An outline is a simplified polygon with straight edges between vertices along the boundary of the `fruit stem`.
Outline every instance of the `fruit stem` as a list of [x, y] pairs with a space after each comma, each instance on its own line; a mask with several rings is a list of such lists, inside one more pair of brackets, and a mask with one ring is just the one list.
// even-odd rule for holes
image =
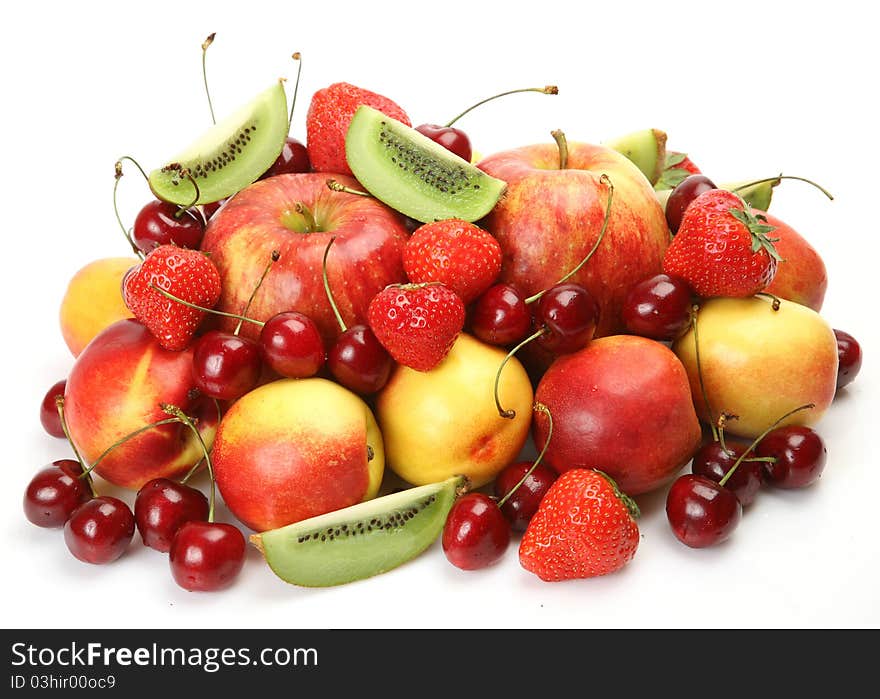
[[527, 92], [536, 92], [544, 94], [553, 95], [558, 94], [558, 87], [553, 85], [537, 88], [524, 88], [507, 91], [484, 99], [471, 106], [447, 123], [446, 122], [445, 127], [450, 127], [463, 116], [481, 105], [498, 98], [512, 94]]
[[736, 193], [740, 191], [756, 185], [785, 179], [801, 181], [811, 185], [820, 191], [830, 200], [834, 200], [834, 197], [824, 188], [815, 182], [806, 178], [795, 176], [786, 176], [780, 173], [777, 177], [765, 178], [746, 183], [738, 186], [731, 190], [732, 192]]
[[305, 222], [305, 226], [306, 228], [305, 233], [311, 233], [317, 231], [317, 223], [311, 210], [301, 202], [297, 202], [294, 207], [296, 212], [302, 216]]
[[188, 169], [184, 167], [179, 163], [171, 163], [162, 168], [163, 171], [172, 171], [176, 172], [182, 177], [188, 179], [193, 186], [195, 191], [195, 194], [193, 200], [185, 206], [179, 207], [185, 210], [194, 206], [198, 203], [201, 196], [198, 184]]
[[84, 471], [84, 475], [89, 475], [103, 460], [107, 456], [114, 450], [129, 440], [151, 429], [181, 421], [175, 418], [166, 418], [146, 425], [122, 437], [102, 452], [102, 454]]
[[[608, 187], [608, 196], [603, 223], [598, 237], [591, 249], [578, 265], [571, 270], [556, 282], [554, 286], [564, 283], [582, 269], [587, 262], [591, 259], [605, 235], [609, 223], [614, 190], [614, 187], [609, 177], [603, 173], [600, 177], [600, 182], [604, 184]], [[540, 299], [551, 287], [525, 299], [525, 304], [530, 304]]]
[[291, 129], [295, 105], [296, 103], [302, 67], [301, 56], [301, 52], [294, 52], [291, 57], [298, 64], [293, 96], [289, 113], [288, 132], [289, 133]]
[[719, 416], [717, 423], [717, 440], [720, 444], [721, 447], [724, 452], [732, 455], [734, 453], [727, 448], [724, 435], [724, 429], [728, 420], [733, 419], [737, 419], [737, 416], [722, 412]]
[[82, 473], [78, 478], [85, 478], [93, 498], [98, 496], [94, 486], [93, 480], [70, 434], [64, 413], [64, 397], [60, 395], [56, 397], [56, 408], [58, 412], [60, 423], [65, 436], [80, 466]]
[[326, 181], [326, 186], [333, 191], [347, 193], [367, 197], [373, 197], [370, 193], [354, 189], [341, 184], [336, 180], [331, 178]]
[[181, 422], [189, 428], [196, 438], [202, 449], [210, 480], [209, 510], [207, 521], [212, 524], [214, 520], [215, 498], [215, 494], [216, 488], [213, 467], [209, 451], [200, 433], [190, 418], [178, 407], [170, 404], [162, 403], [160, 406], [162, 410], [173, 417], [175, 421]]
[[122, 222], [118, 207], [117, 197], [117, 193], [119, 182], [123, 174], [122, 167], [122, 160], [127, 159], [134, 163], [145, 177], [147, 178], [146, 174], [138, 163], [133, 159], [128, 156], [124, 156], [115, 162], [115, 178], [113, 190], [113, 208], [118, 223], [125, 237], [135, 254], [143, 261], [145, 254], [138, 248], [133, 239], [130, 230], [127, 230]]
[[542, 403], [536, 402], [533, 406], [533, 411], [538, 411], [543, 413], [547, 416], [548, 422], [548, 434], [543, 446], [535, 461], [516, 485], [498, 501], [497, 505], [500, 509], [507, 501], [524, 483], [542, 461], [549, 446], [553, 431], [553, 421], [552, 416], [548, 408]]
[[759, 292], [754, 295], [761, 297], [767, 298], [771, 300], [772, 304], [772, 309], [775, 311], [779, 311], [781, 304], [781, 299], [773, 294], [766, 292]]
[[206, 70], [206, 56], [208, 47], [213, 43], [216, 33], [211, 33], [201, 45], [202, 53], [202, 70], [204, 86], [207, 98], [209, 108], [213, 124], [216, 124], [216, 120], [211, 97], [208, 85]]
[[723, 487], [728, 481], [736, 470], [740, 463], [743, 462], [746, 456], [753, 451], [764, 437], [786, 419], [800, 411], [812, 409], [816, 406], [812, 403], [808, 403], [800, 406], [788, 412], [779, 418], [762, 432], [750, 445], [731, 467], [724, 477], [719, 481], [719, 485]]
[[567, 169], [568, 161], [568, 149], [567, 140], [563, 131], [558, 129], [551, 132], [551, 135], [556, 142], [559, 153], [559, 169], [562, 170]]
[[336, 236], [332, 236], [326, 246], [323, 254], [322, 265], [322, 277], [324, 289], [332, 310], [342, 333], [347, 332], [347, 327], [340, 313], [330, 288], [327, 270], [327, 261], [330, 249], [336, 239]]
[[713, 441], [719, 441], [719, 433], [713, 416], [714, 412], [711, 406], [705, 386], [701, 362], [698, 332], [698, 323], [697, 318], [700, 307], [696, 303], [691, 310], [691, 323], [694, 333], [694, 338], [695, 356], [697, 371], [701, 392], [706, 410], [708, 414], [708, 419], [713, 437]]
[[241, 315], [217, 310], [205, 307], [192, 303], [180, 298], [169, 292], [160, 288], [154, 284], [150, 282], [149, 287], [163, 296], [188, 307], [208, 313], [240, 320], [246, 321], [262, 327], [266, 324], [264, 322]]
[[256, 295], [268, 273], [274, 262], [278, 260], [280, 256], [280, 252], [277, 250], [273, 250], [270, 260], [264, 269], [258, 281], [249, 298], [233, 333], [233, 335], [237, 336], [241, 329], [242, 325]]
[[510, 350], [501, 363], [496, 373], [494, 384], [494, 400], [500, 417], [507, 419], [513, 419], [516, 415], [515, 410], [507, 410], [503, 409], [500, 403], [499, 390], [500, 377], [504, 368], [511, 358], [515, 355], [517, 351], [530, 342], [547, 333], [546, 327], [543, 327], [523, 340], [512, 349]]

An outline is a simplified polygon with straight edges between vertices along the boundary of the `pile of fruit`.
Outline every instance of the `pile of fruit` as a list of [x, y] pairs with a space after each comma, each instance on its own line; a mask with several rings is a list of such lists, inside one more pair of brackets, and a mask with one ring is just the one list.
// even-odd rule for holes
[[[814, 426], [861, 367], [860, 345], [819, 316], [828, 280], [820, 256], [796, 231], [766, 211], [775, 187], [785, 176], [717, 186], [683, 153], [667, 151], [665, 134], [653, 128], [598, 145], [570, 141], [558, 130], [550, 141], [475, 159], [466, 133], [450, 124], [412, 126], [405, 110], [384, 96], [341, 82], [312, 95], [304, 144], [288, 135], [293, 112], [280, 81], [201, 136], [192, 146], [145, 176], [153, 195], [128, 230], [117, 215], [136, 258], [98, 259], [73, 276], [61, 306], [61, 331], [76, 360], [68, 377], [49, 388], [40, 415], [48, 434], [68, 439], [75, 458], [55, 462], [35, 475], [24, 495], [25, 516], [37, 526], [62, 527], [68, 550], [85, 563], [108, 563], [125, 553], [137, 529], [144, 545], [168, 553], [174, 580], [187, 590], [215, 590], [231, 585], [244, 565], [247, 544], [242, 526], [214, 521], [216, 489], [279, 578], [303, 586], [335, 585], [382, 573], [413, 558], [439, 538], [451, 564], [470, 571], [499, 561], [517, 531], [521, 566], [548, 581], [608, 574], [632, 560], [640, 541], [635, 496], [665, 488], [670, 531], [687, 546], [709, 546], [728, 538], [762, 487], [802, 488], [818, 480], [827, 452]], [[98, 492], [95, 476], [133, 492], [133, 504]], [[385, 465], [409, 486], [386, 494]], [[518, 460], [530, 434], [540, 452], [534, 462]], [[189, 482], [202, 469], [210, 477], [208, 495]], [[557, 94], [552, 86], [510, 91]], [[116, 163], [116, 187], [129, 159]]]

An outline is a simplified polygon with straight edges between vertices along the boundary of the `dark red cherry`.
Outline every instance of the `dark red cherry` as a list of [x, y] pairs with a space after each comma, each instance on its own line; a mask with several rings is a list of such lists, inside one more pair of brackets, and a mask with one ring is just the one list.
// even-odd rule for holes
[[325, 351], [323, 341], [317, 327], [313, 321], [303, 314], [295, 311], [289, 311], [277, 314], [268, 320], [261, 331], [260, 340], [262, 358], [267, 365], [279, 374], [291, 378], [305, 378], [315, 375], [325, 363]]
[[231, 585], [243, 568], [245, 558], [246, 546], [244, 537], [238, 528], [229, 524], [213, 522], [191, 521], [182, 525], [173, 539], [169, 557], [173, 577], [179, 586], [190, 591], [211, 591], [223, 589]]
[[81, 561], [93, 564], [102, 564], [114, 561], [123, 554], [131, 542], [135, 528], [134, 515], [126, 503], [114, 497], [108, 496], [99, 496], [85, 502], [73, 512], [64, 527], [64, 539], [68, 548], [75, 557]]
[[37, 526], [46, 527], [62, 527], [77, 508], [91, 497], [88, 486], [84, 480], [78, 477], [83, 472], [77, 460], [65, 459], [54, 462], [37, 473], [31, 480], [26, 489], [23, 501], [24, 512], [28, 520]]
[[[510, 523], [511, 528], [515, 531], [523, 532], [536, 511], [542, 499], [558, 476], [553, 469], [539, 463], [526, 479], [500, 507], [502, 513]], [[497, 476], [494, 486], [494, 494], [499, 501], [518, 485], [529, 470], [532, 469], [533, 463], [525, 461], [512, 464], [504, 468]]]
[[665, 210], [667, 222], [671, 232], [675, 234], [680, 226], [685, 211], [692, 201], [706, 191], [717, 189], [716, 185], [707, 177], [701, 174], [692, 174], [679, 183], [671, 192], [667, 201]]
[[206, 396], [220, 400], [234, 400], [245, 394], [256, 386], [261, 373], [261, 355], [260, 344], [253, 340], [213, 329], [198, 339], [194, 346], [193, 361], [193, 376], [196, 387]]
[[[719, 483], [734, 465], [739, 457], [745, 452], [746, 446], [728, 441], [725, 450], [718, 441], [705, 443], [694, 455], [692, 463], [692, 472], [696, 475], [703, 476]], [[764, 470], [762, 462], [742, 461], [724, 485], [736, 495], [743, 507], [753, 503], [764, 482]]]
[[679, 477], [672, 485], [667, 496], [666, 509], [667, 518], [676, 537], [685, 544], [694, 548], [708, 547], [720, 543], [729, 537], [742, 518], [742, 505], [735, 494], [714, 481], [702, 476], [687, 474]]
[[384, 387], [390, 375], [394, 363], [391, 357], [375, 336], [371, 329], [365, 325], [357, 325], [349, 328], [339, 336], [328, 354], [327, 363], [330, 372], [341, 385], [361, 395], [370, 395]]
[[464, 570], [474, 570], [488, 566], [499, 560], [507, 549], [510, 539], [510, 525], [493, 500], [483, 493], [471, 492], [458, 499], [452, 507], [447, 517], [442, 536], [442, 548], [448, 560], [455, 566]]
[[259, 178], [262, 179], [282, 174], [306, 173], [311, 171], [311, 166], [306, 146], [298, 140], [291, 137], [287, 137], [281, 152], [275, 161], [266, 172]]
[[40, 420], [43, 427], [49, 435], [60, 438], [64, 438], [65, 434], [62, 426], [56, 402], [57, 397], [63, 397], [66, 386], [66, 380], [61, 380], [52, 385], [45, 395], [41, 403], [40, 410]]
[[594, 336], [599, 318], [599, 307], [593, 296], [581, 285], [569, 282], [553, 286], [539, 299], [536, 317], [537, 324], [546, 328], [548, 332], [540, 337], [538, 341], [545, 349], [556, 354], [564, 354], [576, 351], [586, 346]]
[[517, 343], [525, 338], [531, 326], [531, 316], [523, 296], [516, 287], [509, 284], [496, 284], [483, 293], [475, 302], [471, 318], [471, 328], [474, 335], [486, 343], [503, 346]]
[[201, 216], [196, 212], [182, 209], [174, 204], [158, 200], [153, 200], [144, 206], [136, 217], [132, 234], [133, 239], [138, 248], [145, 254], [162, 245], [171, 244], [191, 249], [198, 249], [204, 234], [204, 224]]
[[158, 551], [169, 552], [176, 532], [185, 522], [207, 520], [209, 509], [208, 499], [200, 490], [165, 478], [158, 478], [145, 483], [138, 492], [135, 500], [134, 513], [137, 528], [144, 544]]
[[630, 290], [625, 298], [622, 308], [622, 317], [628, 331], [633, 334], [661, 341], [671, 341], [680, 336], [690, 325], [693, 294], [688, 284], [680, 278], [664, 274], [658, 274], [635, 285]]
[[843, 331], [835, 329], [834, 332], [837, 342], [839, 362], [836, 386], [838, 390], [851, 383], [857, 376], [861, 367], [862, 361], [862, 351], [859, 344], [852, 335]]
[[788, 489], [800, 488], [810, 485], [819, 479], [826, 463], [827, 452], [823, 439], [809, 427], [792, 425], [778, 428], [767, 434], [761, 441], [756, 449], [758, 456], [775, 458], [777, 462], [765, 464], [767, 482], [778, 487]]
[[472, 158], [472, 148], [470, 140], [466, 133], [458, 128], [433, 124], [423, 124], [414, 128], [421, 133], [466, 161], [470, 162]]

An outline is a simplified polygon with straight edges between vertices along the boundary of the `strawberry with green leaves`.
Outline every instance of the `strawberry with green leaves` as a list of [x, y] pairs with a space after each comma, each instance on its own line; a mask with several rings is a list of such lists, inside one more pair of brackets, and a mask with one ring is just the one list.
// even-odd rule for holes
[[673, 151], [667, 151], [665, 158], [664, 167], [658, 180], [654, 186], [655, 190], [659, 190], [673, 189], [691, 174], [701, 174], [701, 170], [692, 162], [687, 154]]
[[684, 279], [698, 296], [705, 297], [747, 297], [762, 291], [771, 283], [775, 275], [780, 257], [774, 245], [778, 239], [768, 236], [776, 228], [768, 223], [764, 214], [754, 212], [737, 194], [716, 188], [699, 195], [686, 209], [677, 233], [666, 252], [663, 261], [663, 272]]
[[519, 555], [521, 565], [542, 579], [551, 582], [576, 578], [586, 578], [604, 575], [620, 569], [633, 558], [638, 547], [640, 535], [636, 521], [639, 511], [634, 501], [620, 491], [614, 481], [604, 473], [591, 469], [571, 469], [562, 474], [550, 487], [528, 525], [520, 544]]

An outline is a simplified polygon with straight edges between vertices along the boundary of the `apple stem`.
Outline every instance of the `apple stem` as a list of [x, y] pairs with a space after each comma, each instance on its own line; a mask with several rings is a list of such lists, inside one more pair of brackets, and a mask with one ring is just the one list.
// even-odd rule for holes
[[[594, 254], [605, 236], [609, 222], [614, 191], [614, 187], [609, 177], [603, 173], [600, 177], [600, 183], [605, 184], [608, 188], [608, 197], [602, 226], [599, 234], [593, 246], [586, 256], [581, 260], [579, 264], [557, 281], [554, 286], [564, 283], [568, 280], [584, 267]], [[525, 299], [527, 305], [539, 300], [551, 287]]]
[[558, 87], [554, 85], [535, 88], [526, 88], [516, 89], [500, 93], [482, 100], [471, 106], [450, 121], [445, 124], [446, 129], [450, 127], [463, 116], [480, 106], [488, 102], [504, 96], [518, 93], [531, 92], [535, 92], [543, 94], [554, 95], [558, 94]]
[[800, 406], [784, 414], [768, 427], [757, 437], [737, 460], [725, 475], [719, 482], [719, 486], [725, 486], [728, 481], [741, 463], [745, 460], [745, 457], [755, 449], [764, 437], [786, 419], [791, 416], [801, 411], [815, 408], [813, 402]]
[[306, 229], [303, 233], [314, 233], [317, 229], [317, 223], [311, 210], [306, 205], [301, 202], [297, 202], [294, 207], [296, 212], [302, 216], [304, 220]]
[[559, 152], [559, 161], [560, 159], [559, 169], [562, 170], [567, 169], [568, 161], [568, 149], [567, 140], [563, 131], [558, 129], [551, 132], [551, 135], [554, 139], [557, 145]]
[[497, 505], [500, 509], [516, 491], [525, 483], [528, 478], [542, 461], [549, 446], [553, 431], [553, 421], [552, 416], [548, 408], [542, 403], [536, 402], [533, 406], [533, 411], [538, 411], [544, 413], [548, 420], [548, 434], [543, 446], [535, 461], [523, 476], [518, 483], [497, 502]]
[[336, 180], [331, 178], [326, 181], [326, 186], [333, 191], [339, 192], [343, 192], [365, 197], [373, 197], [370, 193], [354, 189], [343, 185]]
[[336, 239], [336, 236], [332, 236], [326, 246], [323, 254], [322, 265], [322, 277], [324, 289], [332, 310], [342, 333], [347, 332], [347, 327], [339, 311], [330, 287], [327, 271], [327, 261], [330, 249]]
[[695, 357], [699, 382], [702, 396], [706, 410], [708, 414], [708, 418], [714, 441], [719, 441], [719, 434], [714, 417], [714, 413], [709, 400], [704, 381], [701, 360], [697, 318], [700, 308], [696, 303], [691, 310], [691, 323], [694, 333], [694, 337]]
[[264, 322], [241, 315], [217, 310], [205, 307], [192, 303], [180, 298], [169, 292], [160, 288], [154, 284], [150, 282], [149, 287], [163, 296], [188, 307], [208, 313], [240, 320], [252, 323], [262, 328], [265, 324]]
[[530, 342], [542, 336], [548, 332], [547, 327], [543, 327], [531, 335], [523, 340], [512, 349], [510, 350], [501, 363], [496, 373], [494, 384], [494, 400], [500, 417], [507, 419], [511, 419], [515, 418], [516, 414], [515, 410], [506, 410], [501, 406], [499, 392], [500, 377], [504, 368], [511, 358], [524, 346]]
[[195, 436], [203, 452], [203, 459], [205, 462], [209, 476], [210, 482], [209, 509], [207, 521], [212, 524], [214, 520], [215, 500], [215, 492], [216, 490], [213, 466], [208, 448], [204, 441], [201, 434], [191, 419], [178, 407], [170, 404], [169, 404], [163, 403], [159, 405], [163, 411], [173, 417], [173, 421], [177, 421], [186, 425]]
[[794, 176], [788, 176], [781, 174], [775, 177], [765, 178], [745, 183], [730, 190], [735, 193], [753, 186], [769, 182], [777, 182], [784, 179], [789, 180], [795, 180], [807, 183], [811, 185], [820, 191], [830, 200], [834, 200], [834, 197], [825, 188], [813, 181], [802, 177]]
[[84, 462], [70, 434], [64, 412], [64, 397], [60, 394], [55, 400], [61, 426], [67, 440], [83, 473], [78, 478], [85, 478], [93, 498], [98, 496], [90, 472], [86, 467]]
[[775, 295], [765, 291], [756, 293], [756, 297], [757, 296], [770, 299], [772, 303], [772, 307], [773, 311], [779, 311], [781, 304], [781, 299]]
[[134, 163], [146, 179], [148, 177], [139, 164], [132, 158], [128, 156], [122, 156], [115, 164], [115, 178], [113, 190], [113, 207], [116, 218], [122, 232], [135, 254], [143, 261], [145, 255], [136, 245], [132, 237], [130, 229], [126, 229], [121, 219], [118, 207], [117, 193], [119, 182], [123, 175], [122, 166], [122, 160], [128, 160]]
[[301, 54], [300, 52], [294, 52], [291, 57], [291, 59], [297, 62], [297, 73], [294, 86], [294, 90], [289, 113], [288, 134], [290, 131], [292, 126], [292, 122], [299, 86], [302, 67]]
[[206, 56], [208, 47], [213, 43], [216, 33], [210, 33], [201, 45], [202, 53], [202, 69], [203, 81], [213, 125], [216, 124], [216, 120], [208, 84], [206, 69]]
[[273, 250], [270, 260], [264, 269], [258, 281], [249, 298], [233, 333], [233, 335], [238, 336], [239, 332], [256, 295], [274, 262], [278, 260], [280, 256], [280, 252], [277, 250]]

